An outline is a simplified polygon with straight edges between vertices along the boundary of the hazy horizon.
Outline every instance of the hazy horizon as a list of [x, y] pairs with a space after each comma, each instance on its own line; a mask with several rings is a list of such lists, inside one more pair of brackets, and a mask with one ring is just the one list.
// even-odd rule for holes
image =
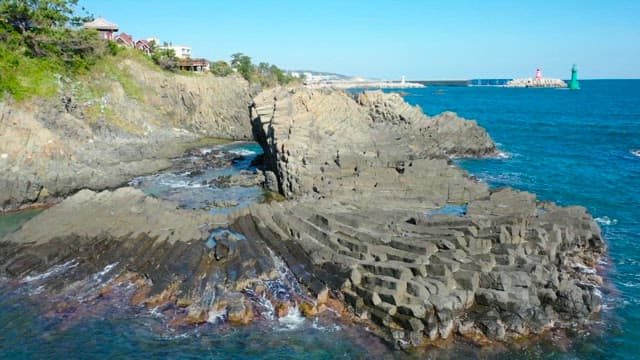
[[596, 0], [551, 2], [514, 1], [388, 1], [374, 0], [365, 2], [328, 0], [312, 3], [288, 0], [271, 3], [256, 0], [208, 2], [201, 1], [185, 3], [158, 1], [114, 1], [80, 0], [79, 5], [95, 16], [102, 16], [120, 26], [120, 30], [129, 33], [136, 39], [158, 37], [160, 41], [192, 47], [193, 56], [216, 60], [229, 60], [231, 54], [241, 52], [252, 57], [255, 63], [268, 62], [285, 69], [303, 69], [382, 79], [399, 79], [404, 75], [408, 79], [418, 80], [533, 77], [536, 68], [542, 68], [544, 76], [565, 79], [569, 78], [571, 66], [577, 64], [581, 79], [640, 79], [637, 61], [640, 53], [640, 2], [624, 0], [604, 3]]

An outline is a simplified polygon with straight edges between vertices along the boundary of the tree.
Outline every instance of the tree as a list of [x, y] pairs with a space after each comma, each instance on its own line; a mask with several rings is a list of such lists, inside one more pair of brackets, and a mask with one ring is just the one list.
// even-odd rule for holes
[[0, 3], [0, 17], [8, 24], [21, 34], [25, 34], [28, 32], [41, 32], [53, 29], [60, 29], [70, 24], [77, 25], [86, 20], [89, 20], [89, 17], [76, 16], [74, 6], [77, 5], [78, 0], [2, 0]]
[[[39, 57], [51, 55], [56, 52], [65, 53], [65, 41], [69, 31], [68, 25], [77, 25], [92, 18], [88, 16], [76, 16], [74, 7], [79, 0], [1, 0], [0, 5], [0, 21], [4, 31], [18, 33], [17, 39], [29, 48], [32, 54]], [[73, 53], [86, 53], [88, 49], [80, 49], [71, 43]]]
[[154, 47], [151, 57], [153, 61], [163, 69], [170, 71], [176, 71], [178, 68], [178, 63], [179, 59], [177, 58], [173, 49], [167, 47], [165, 42], [165, 46], [161, 47]]
[[210, 70], [214, 75], [222, 77], [228, 76], [232, 74], [233, 73], [233, 69], [231, 67], [226, 61], [220, 60], [221, 61], [212, 62], [210, 65], [211, 70]]
[[232, 55], [231, 67], [239, 73], [242, 77], [251, 82], [253, 80], [255, 68], [251, 61], [251, 58], [241, 53], [236, 53]]

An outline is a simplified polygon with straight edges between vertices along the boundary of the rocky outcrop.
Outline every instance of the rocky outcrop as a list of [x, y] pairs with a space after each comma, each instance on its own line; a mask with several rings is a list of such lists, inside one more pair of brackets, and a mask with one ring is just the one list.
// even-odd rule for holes
[[[9, 278], [29, 283], [47, 278], [40, 286], [54, 295], [84, 290], [76, 299], [103, 297], [123, 289], [135, 289], [128, 294], [131, 303], [173, 312], [172, 325], [197, 324], [222, 317], [236, 324], [245, 324], [261, 314], [285, 314], [290, 303], [297, 302], [305, 315], [312, 316], [337, 298], [355, 315], [372, 321], [400, 346], [418, 346], [457, 334], [473, 339], [505, 340], [587, 320], [600, 309], [599, 278], [595, 268], [605, 248], [598, 226], [582, 207], [563, 207], [537, 201], [533, 194], [506, 189], [493, 191], [455, 166], [451, 157], [494, 155], [497, 149], [484, 129], [449, 112], [432, 118], [403, 102], [398, 95], [377, 92], [354, 95], [332, 90], [274, 89], [257, 96], [251, 109], [253, 134], [264, 150], [262, 173], [243, 180], [228, 178], [223, 182], [253, 184], [264, 176], [265, 184], [285, 196], [289, 201], [257, 204], [226, 217], [214, 217], [205, 212], [181, 210], [129, 188], [100, 193], [82, 191], [25, 223], [21, 229], [0, 241], [0, 279]], [[316, 297], [315, 303], [304, 297], [295, 301], [291, 295], [280, 296], [280, 285], [292, 279], [302, 282]], [[293, 274], [284, 274], [281, 261], [271, 250], [285, 261]], [[93, 279], [108, 279], [96, 285]]]
[[473, 339], [484, 338], [499, 340], [541, 332], [548, 328], [581, 321], [600, 309], [599, 285], [602, 279], [594, 272], [597, 261], [605, 248], [598, 226], [582, 207], [561, 208], [551, 204], [538, 202], [533, 194], [510, 190], [490, 191], [485, 184], [476, 182], [450, 162], [449, 158], [459, 156], [481, 156], [495, 153], [495, 146], [485, 132], [475, 124], [446, 113], [432, 119], [404, 103], [396, 94], [366, 93], [353, 98], [342, 91], [275, 90], [262, 94], [255, 100], [252, 129], [265, 151], [266, 178], [276, 178], [279, 192], [296, 201], [252, 207], [251, 213], [261, 237], [284, 258], [298, 278], [316, 293], [327, 288], [345, 301], [356, 314], [374, 321], [401, 345], [421, 345], [430, 339], [447, 338], [456, 333]]
[[[448, 158], [452, 156], [482, 156], [496, 154], [496, 147], [487, 134], [473, 122], [464, 120], [451, 113], [446, 113], [434, 118], [426, 117], [419, 109], [409, 106], [396, 94], [384, 94], [380, 92], [366, 93], [355, 99], [341, 91], [300, 89], [292, 90], [279, 89], [262, 93], [256, 98], [253, 113], [254, 138], [264, 146], [266, 169], [276, 174], [278, 190], [289, 198], [299, 195], [314, 193], [318, 196], [327, 196], [333, 193], [354, 198], [364, 189], [387, 189], [384, 200], [401, 199], [401, 193], [412, 193], [411, 186], [425, 188], [423, 181], [434, 180], [440, 182], [429, 189], [440, 202], [464, 200], [471, 196], [477, 185], [465, 180], [461, 182], [455, 179], [464, 175], [458, 170], [449, 170]], [[431, 166], [450, 173], [452, 181], [439, 181], [445, 177], [432, 176], [427, 180], [414, 175], [418, 173], [438, 173], [430, 171]], [[354, 193], [348, 196], [345, 188]], [[405, 171], [413, 173], [403, 177]]]
[[255, 238], [255, 227], [250, 217], [239, 214], [233, 219], [222, 216], [213, 216], [204, 211], [176, 210], [174, 204], [146, 196], [141, 191], [131, 188], [122, 188], [115, 191], [94, 192], [83, 190], [45, 211], [0, 241], [0, 279], [14, 278], [44, 290], [52, 302], [78, 308], [125, 293], [130, 305], [140, 305], [165, 311], [173, 326], [196, 324], [224, 319], [233, 323], [244, 324], [261, 314], [252, 307], [260, 305], [255, 299], [276, 299], [274, 283], [281, 281], [277, 260], [263, 242]]
[[[204, 137], [246, 140], [251, 138], [251, 128], [247, 120], [253, 91], [245, 80], [233, 77], [220, 79], [210, 75], [187, 76], [164, 73], [132, 60], [126, 60], [118, 65], [118, 71], [126, 79], [119, 79], [110, 73], [98, 73], [81, 80], [60, 80], [60, 97], [50, 101], [39, 100], [18, 104], [8, 101], [0, 102], [0, 202], [0, 208], [13, 208], [25, 203], [42, 202], [53, 196], [63, 197], [84, 188], [98, 190], [120, 186], [134, 176], [155, 172], [170, 166], [168, 158], [182, 154], [185, 144]], [[100, 89], [99, 95], [95, 95], [92, 89]]]

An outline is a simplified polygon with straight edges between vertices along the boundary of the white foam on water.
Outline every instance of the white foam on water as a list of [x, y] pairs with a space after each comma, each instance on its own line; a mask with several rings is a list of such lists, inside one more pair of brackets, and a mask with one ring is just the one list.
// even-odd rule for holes
[[46, 272], [33, 276], [27, 276], [21, 281], [24, 283], [28, 283], [32, 282], [46, 279], [52, 276], [58, 275], [63, 273], [79, 265], [78, 261], [74, 259], [65, 263], [54, 266]]
[[173, 188], [201, 188], [205, 186], [200, 183], [194, 183], [182, 180], [176, 180], [172, 181], [168, 180], [163, 180], [158, 183]]
[[43, 292], [44, 291], [44, 287], [45, 286], [41, 285], [39, 286], [33, 290], [29, 291], [29, 295], [32, 296], [37, 295]]
[[[267, 298], [266, 298], [264, 294], [259, 295], [251, 296], [251, 299], [256, 305], [259, 309], [259, 313], [267, 320], [275, 320], [276, 316], [275, 313], [275, 309], [273, 303]], [[252, 290], [244, 290], [248, 292]]]
[[595, 220], [598, 224], [608, 226], [612, 225], [616, 225], [618, 222], [618, 220], [616, 219], [610, 219], [609, 217], [605, 216], [601, 217], [596, 217]]
[[301, 313], [297, 305], [294, 306], [290, 307], [287, 315], [278, 319], [279, 324], [283, 327], [279, 330], [294, 330], [300, 327], [305, 321], [305, 317]]
[[245, 156], [245, 157], [254, 155], [258, 154], [254, 151], [245, 149], [233, 149], [235, 150], [230, 150], [228, 151], [229, 153], [241, 156]]
[[493, 158], [500, 159], [508, 159], [514, 157], [510, 154], [505, 152], [499, 151], [498, 154]]
[[580, 263], [576, 264], [573, 264], [572, 267], [578, 271], [582, 273], [589, 274], [596, 274], [596, 270], [595, 269], [582, 264], [578, 264]]
[[150, 312], [153, 317], [159, 318], [163, 318], [164, 316], [160, 310], [158, 309], [161, 307], [157, 306], [153, 308], [152, 308]]
[[640, 157], [640, 149], [634, 149], [636, 150], [631, 150], [630, 153], [635, 156]]
[[116, 267], [119, 263], [120, 262], [116, 262], [105, 266], [105, 268], [101, 271], [93, 275], [93, 279], [96, 280], [100, 280], [103, 276], [107, 274]]
[[217, 310], [219, 311], [213, 310], [209, 310], [208, 315], [207, 322], [213, 324], [219, 324], [224, 322], [226, 318], [226, 310], [224, 309], [222, 310]]
[[318, 319], [317, 318], [313, 321], [312, 326], [312, 328], [317, 330], [329, 332], [334, 332], [339, 331], [343, 328], [337, 324], [323, 325], [320, 324]]

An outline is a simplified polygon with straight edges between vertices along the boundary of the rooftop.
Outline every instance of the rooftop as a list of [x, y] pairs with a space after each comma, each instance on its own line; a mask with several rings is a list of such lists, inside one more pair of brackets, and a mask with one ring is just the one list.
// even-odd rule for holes
[[90, 22], [85, 23], [84, 26], [85, 28], [90, 29], [103, 30], [107, 30], [118, 31], [118, 25], [114, 23], [112, 23], [108, 21], [102, 17], [98, 17], [98, 18]]

